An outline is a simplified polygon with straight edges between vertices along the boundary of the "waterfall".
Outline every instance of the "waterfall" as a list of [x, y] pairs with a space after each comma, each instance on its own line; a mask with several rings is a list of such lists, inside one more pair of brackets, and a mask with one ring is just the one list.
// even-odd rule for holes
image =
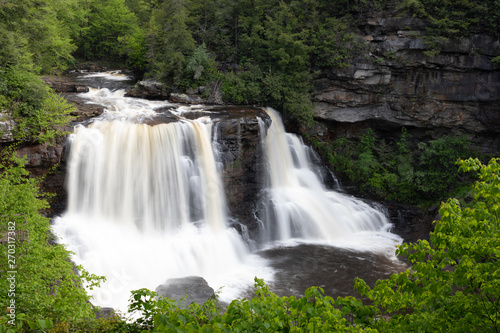
[[97, 305], [117, 307], [125, 311], [131, 290], [142, 288], [154, 289], [168, 279], [194, 275], [204, 277], [214, 289], [224, 287], [220, 299], [228, 301], [238, 296], [243, 289], [251, 286], [256, 275], [272, 280], [271, 270], [265, 266], [265, 260], [249, 252], [247, 245], [236, 230], [227, 226], [226, 205], [211, 136], [212, 126], [211, 120], [205, 117], [192, 120], [182, 118], [177, 122], [152, 126], [138, 122], [154, 113], [147, 102], [124, 98], [122, 92], [101, 89], [87, 94], [94, 101], [106, 96], [113, 101], [107, 111], [87, 127], [79, 125], [69, 137], [70, 148], [67, 169], [68, 207], [64, 216], [56, 218], [53, 229], [74, 254], [74, 261], [92, 273], [106, 276], [108, 282], [92, 293]]
[[267, 161], [266, 183], [267, 183], [262, 202], [263, 227], [261, 231], [261, 242], [265, 244], [274, 241], [287, 241], [291, 239], [310, 241], [321, 241], [337, 246], [351, 247], [357, 249], [384, 247], [391, 249], [401, 239], [388, 231], [391, 225], [383, 213], [360, 200], [335, 191], [326, 190], [318, 174], [313, 172], [314, 168], [308, 148], [298, 136], [285, 132], [283, 124], [279, 115], [275, 110], [268, 108], [266, 110], [272, 120], [271, 126], [266, 130], [265, 124], [261, 120], [261, 138]]
[[[260, 253], [251, 253], [246, 240], [230, 225], [220, 174], [223, 162], [220, 157], [218, 138], [211, 135], [217, 131], [203, 106], [191, 107], [124, 97], [125, 91], [104, 89], [92, 89], [82, 97], [106, 107], [106, 111], [86, 126], [78, 125], [70, 136], [67, 169], [68, 207], [64, 215], [55, 219], [53, 229], [60, 239], [74, 254], [74, 261], [92, 273], [106, 276], [108, 282], [92, 292], [96, 305], [117, 307], [125, 312], [131, 290], [146, 288], [153, 290], [167, 279], [195, 275], [204, 277], [214, 289], [222, 287], [221, 300], [230, 301], [251, 286], [255, 276], [272, 283], [274, 271]], [[390, 224], [382, 213], [360, 200], [326, 189], [310, 157], [311, 152], [297, 136], [285, 132], [277, 111], [266, 109], [272, 121], [270, 128], [259, 119], [262, 145], [268, 167], [264, 171], [266, 187], [262, 191], [261, 210], [256, 218], [262, 221], [260, 244], [264, 247], [293, 240], [308, 243], [320, 242], [340, 247], [391, 253], [400, 239], [388, 231]], [[158, 107], [168, 107], [173, 122], [150, 125], [144, 123], [159, 115]], [[192, 120], [184, 116], [195, 109], [199, 118]], [[115, 75], [114, 80], [124, 79]]]
[[78, 126], [71, 138], [71, 155], [68, 165], [68, 184], [69, 192], [68, 214], [88, 215], [89, 220], [101, 217], [124, 226], [132, 226], [144, 232], [152, 232], [163, 231], [172, 232], [191, 223], [204, 222], [212, 231], [217, 232], [223, 229], [226, 221], [221, 183], [216, 168], [210, 140], [211, 126], [197, 121], [183, 122], [153, 126], [122, 121], [104, 121], [94, 123], [88, 128]]

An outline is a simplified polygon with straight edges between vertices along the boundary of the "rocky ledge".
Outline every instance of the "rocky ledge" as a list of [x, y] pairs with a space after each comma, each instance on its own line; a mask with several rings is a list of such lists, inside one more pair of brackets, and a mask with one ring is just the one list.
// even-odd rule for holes
[[487, 154], [498, 151], [500, 127], [500, 65], [492, 62], [492, 58], [500, 54], [499, 44], [493, 37], [482, 35], [461, 38], [442, 45], [440, 54], [430, 55], [424, 39], [425, 24], [417, 18], [403, 16], [396, 12], [382, 11], [367, 17], [359, 26], [359, 33], [367, 45], [369, 51], [346, 69], [325, 71], [315, 80], [314, 109], [316, 119], [326, 124], [331, 135], [357, 136], [367, 127], [386, 132], [398, 132], [403, 125], [418, 139], [431, 138], [450, 131], [466, 134]]

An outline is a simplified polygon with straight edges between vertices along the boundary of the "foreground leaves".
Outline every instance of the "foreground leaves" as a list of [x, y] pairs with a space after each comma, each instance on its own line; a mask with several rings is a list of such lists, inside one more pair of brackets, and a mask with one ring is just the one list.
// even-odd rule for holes
[[492, 159], [488, 165], [482, 165], [477, 158], [459, 162], [461, 171], [478, 171], [479, 178], [470, 194], [473, 200], [468, 204], [461, 203], [456, 199], [450, 199], [441, 205], [440, 214], [442, 219], [436, 223], [435, 231], [430, 235], [430, 241], [422, 240], [415, 244], [404, 244], [398, 249], [398, 254], [407, 256], [408, 261], [414, 265], [404, 273], [392, 275], [391, 279], [379, 281], [372, 290], [361, 280], [355, 281], [359, 291], [371, 299], [382, 315], [391, 317], [388, 321], [379, 320], [373, 322], [373, 327], [383, 331], [425, 331], [468, 332], [472, 331], [491, 332], [498, 332], [500, 328], [500, 265], [498, 261], [500, 250], [499, 210], [500, 194], [500, 180], [498, 159]]

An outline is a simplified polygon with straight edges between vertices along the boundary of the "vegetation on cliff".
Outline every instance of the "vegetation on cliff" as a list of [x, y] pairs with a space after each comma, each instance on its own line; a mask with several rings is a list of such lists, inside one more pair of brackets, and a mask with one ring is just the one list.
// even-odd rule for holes
[[313, 138], [309, 140], [320, 154], [326, 157], [330, 167], [339, 175], [344, 176], [359, 187], [363, 191], [384, 199], [407, 203], [431, 205], [470, 183], [470, 179], [459, 173], [458, 167], [454, 164], [457, 160], [476, 155], [471, 149], [469, 140], [465, 136], [451, 135], [445, 135], [438, 139], [416, 143], [412, 142], [410, 134], [402, 127], [401, 137], [396, 142], [388, 142], [384, 139], [377, 139], [373, 131], [369, 128], [359, 140], [340, 137], [332, 143], [326, 143]]
[[0, 239], [2, 251], [0, 253], [0, 270], [2, 274], [0, 281], [0, 305], [2, 310], [0, 332], [5, 332], [7, 328], [25, 330], [30, 326], [37, 327], [36, 321], [78, 321], [94, 318], [94, 308], [89, 302], [89, 297], [82, 287], [95, 285], [101, 278], [91, 275], [81, 268], [82, 275], [75, 274], [73, 263], [69, 259], [70, 253], [61, 245], [55, 245], [50, 230], [49, 218], [42, 215], [42, 211], [48, 207], [48, 203], [40, 192], [38, 180], [27, 177], [28, 173], [24, 168], [25, 161], [16, 157], [10, 152], [3, 151], [0, 163], [0, 216]]
[[[295, 0], [272, 2], [260, 0], [217, 1], [197, 0], [73, 0], [41, 1], [24, 0], [20, 1], [4, 1], [0, 6], [0, 78], [15, 68], [38, 75], [62, 70], [75, 63], [74, 57], [86, 60], [110, 60], [125, 63], [136, 72], [183, 89], [195, 86], [207, 86], [207, 94], [220, 92], [224, 101], [230, 103], [260, 104], [274, 107], [305, 124], [312, 124], [311, 81], [319, 71], [340, 69], [348, 66], [353, 60], [367, 55], [366, 43], [356, 34], [358, 22], [369, 13], [387, 6], [418, 17], [429, 24], [425, 35], [429, 53], [439, 51], [439, 45], [451, 38], [479, 33], [499, 36], [498, 18], [500, 11], [497, 1], [464, 0], [459, 2], [426, 0], [371, 1], [359, 0], [355, 1]], [[5, 96], [8, 105], [17, 103], [13, 97]], [[201, 53], [206, 59], [201, 62]], [[2, 109], [10, 109], [2, 104]]]

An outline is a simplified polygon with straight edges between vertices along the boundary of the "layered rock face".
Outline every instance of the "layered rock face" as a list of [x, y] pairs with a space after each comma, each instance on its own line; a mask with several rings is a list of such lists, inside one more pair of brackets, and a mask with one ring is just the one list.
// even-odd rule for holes
[[[262, 157], [262, 150], [259, 129], [259, 118], [269, 126], [270, 118], [263, 110], [249, 108], [228, 106], [220, 107], [221, 113], [210, 115], [215, 123], [213, 133], [217, 150], [220, 154], [219, 159], [222, 164], [222, 179], [230, 216], [247, 226], [250, 231], [256, 228], [254, 213], [256, 202], [259, 197], [259, 192], [263, 186], [263, 174], [265, 166]], [[218, 108], [212, 108], [212, 112]]]
[[496, 151], [498, 146], [498, 134], [500, 130], [500, 66], [490, 61], [500, 52], [499, 43], [490, 36], [478, 35], [450, 42], [442, 46], [441, 52], [433, 56], [426, 55], [427, 48], [423, 36], [426, 25], [418, 19], [401, 16], [393, 12], [381, 12], [368, 17], [360, 26], [360, 32], [369, 47], [369, 53], [346, 69], [339, 71], [326, 71], [315, 81], [314, 108], [316, 118], [327, 123], [334, 135], [356, 136], [363, 128], [370, 127], [387, 132], [404, 126], [418, 138], [432, 138], [452, 130], [466, 134], [486, 152]]

